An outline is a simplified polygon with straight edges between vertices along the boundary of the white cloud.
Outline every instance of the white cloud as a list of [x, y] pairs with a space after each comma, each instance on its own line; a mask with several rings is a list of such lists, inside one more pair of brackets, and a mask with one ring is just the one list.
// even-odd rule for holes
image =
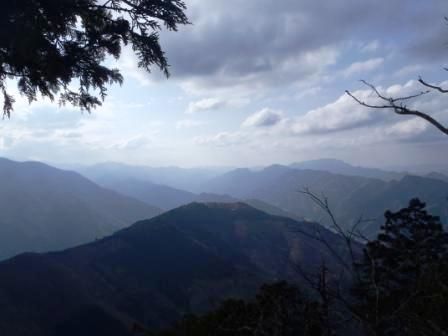
[[413, 138], [417, 137], [428, 130], [430, 124], [421, 119], [414, 118], [412, 119], [400, 121], [389, 126], [384, 129], [384, 132], [387, 136], [399, 139], [406, 139]]
[[[364, 109], [358, 105], [347, 95], [343, 95], [334, 102], [324, 106], [309, 111], [302, 116], [296, 118], [292, 124], [292, 132], [295, 134], [314, 134], [341, 131], [353, 128], [367, 125], [371, 125], [386, 113], [383, 111]], [[354, 93], [362, 99], [369, 96], [371, 92], [365, 91], [358, 91]]]
[[149, 73], [145, 70], [138, 67], [138, 59], [132, 49], [128, 46], [124, 47], [120, 58], [115, 64], [111, 62], [110, 66], [115, 66], [119, 69], [123, 76], [125, 81], [128, 79], [132, 79], [136, 81], [141, 87], [146, 87], [152, 84], [156, 80], [167, 79], [155, 65], [152, 69], [151, 73]]
[[[444, 0], [435, 0], [431, 6], [424, 6], [417, 0], [404, 8], [401, 1], [362, 3], [358, 0], [325, 1], [269, 0], [191, 0], [188, 4], [188, 14], [194, 25], [182, 26], [178, 32], [161, 32], [161, 44], [167, 55], [172, 75], [169, 81], [163, 81], [159, 71], [149, 74], [138, 68], [136, 56], [128, 46], [124, 48], [122, 58], [117, 62], [110, 58], [111, 66], [118, 66], [125, 78], [124, 87], [113, 86], [104, 105], [89, 115], [68, 107], [60, 108], [44, 99], [30, 105], [20, 95], [12, 119], [0, 122], [0, 146], [3, 155], [16, 154], [59, 160], [125, 160], [167, 164], [175, 162], [179, 164], [216, 163], [221, 155], [231, 164], [239, 164], [239, 159], [255, 162], [274, 161], [283, 155], [285, 160], [295, 159], [300, 155], [331, 156], [333, 148], [351, 153], [361, 145], [366, 152], [379, 143], [386, 153], [392, 145], [431, 142], [439, 132], [424, 121], [396, 115], [390, 111], [371, 110], [359, 106], [348, 97], [339, 95], [360, 77], [371, 80], [375, 84], [424, 76], [436, 78], [443, 61], [443, 37], [447, 35], [443, 19], [437, 24], [433, 19], [446, 5]], [[441, 120], [448, 121], [448, 100], [435, 94], [415, 101], [411, 106], [427, 111]], [[380, 88], [386, 95], [403, 95], [421, 90], [417, 82]], [[375, 97], [364, 87], [356, 94], [366, 101], [375, 102]], [[396, 20], [390, 21], [388, 14], [402, 10]], [[151, 124], [155, 120], [162, 120], [163, 126]], [[261, 106], [278, 109], [260, 111]], [[205, 113], [218, 110], [225, 113]], [[422, 40], [430, 42], [421, 47]], [[148, 90], [148, 84], [157, 83]], [[193, 133], [201, 136], [191, 139]]]
[[217, 147], [222, 147], [237, 146], [245, 144], [248, 140], [247, 136], [243, 133], [239, 132], [221, 132], [217, 134], [210, 136], [202, 136], [194, 138], [194, 143], [198, 145], [209, 145]]
[[394, 73], [393, 74], [394, 77], [407, 77], [411, 75], [414, 76], [417, 74], [421, 73], [424, 68], [424, 66], [419, 64], [413, 64], [411, 65], [407, 65], [401, 68]]
[[362, 45], [361, 51], [364, 52], [373, 52], [377, 51], [380, 47], [380, 42], [377, 40], [375, 40], [368, 43], [363, 46]]
[[344, 76], [347, 77], [352, 76], [356, 74], [361, 74], [372, 71], [380, 67], [384, 64], [384, 59], [382, 58], [374, 58], [365, 61], [357, 62], [353, 63], [349, 66], [343, 71]]
[[193, 102], [190, 103], [186, 111], [187, 114], [192, 114], [200, 112], [215, 110], [218, 110], [225, 107], [226, 106], [226, 102], [220, 99], [216, 98], [207, 98], [205, 99], [204, 99]]
[[[393, 133], [413, 135], [413, 131], [416, 136], [428, 129], [424, 121], [416, 117], [397, 116], [391, 109], [372, 109], [361, 106], [350, 97], [344, 94], [335, 101], [322, 107], [311, 110], [307, 112], [302, 116], [295, 118], [292, 124], [292, 130], [294, 134], [318, 134], [340, 132], [356, 129], [373, 129], [377, 127], [388, 131], [383, 134], [384, 139], [390, 139]], [[447, 111], [448, 107], [448, 96], [437, 94], [433, 95], [429, 94], [407, 102], [408, 106], [413, 109], [417, 109], [425, 112], [443, 121], [448, 121]], [[402, 85], [398, 84], [392, 85], [386, 88], [378, 87], [377, 89], [387, 97], [403, 97], [412, 95], [421, 92], [422, 88], [420, 84], [416, 81], [409, 81]], [[352, 93], [361, 100], [372, 105], [381, 105], [384, 103], [369, 89], [362, 89]]]
[[246, 119], [242, 124], [243, 127], [271, 127], [277, 125], [282, 121], [284, 117], [282, 112], [273, 110], [268, 108], [265, 108], [253, 114]]
[[[381, 146], [386, 147], [403, 143], [426, 143], [432, 141], [440, 142], [442, 135], [432, 126], [420, 118], [399, 116], [390, 110], [379, 110], [362, 107], [347, 95], [342, 95], [331, 103], [311, 110], [302, 115], [286, 119], [282, 113], [267, 109], [262, 110], [252, 115], [243, 124], [244, 128], [236, 131], [221, 132], [215, 135], [194, 138], [196, 144], [214, 147], [225, 147], [234, 146], [235, 150], [243, 152], [251, 149], [255, 152], [260, 151], [268, 151], [272, 157], [284, 152], [290, 156], [297, 151], [304, 153], [311, 151], [315, 153], [332, 153], [331, 151], [343, 151], [349, 153], [357, 150], [361, 147], [367, 149], [373, 146]], [[420, 98], [408, 106], [412, 108], [418, 108], [430, 114], [443, 122], [448, 122], [448, 97], [444, 95], [429, 95]], [[404, 96], [418, 91], [420, 87], [417, 81], [411, 81], [401, 85], [397, 84], [386, 88], [378, 87], [385, 95]], [[365, 89], [352, 92], [362, 100], [374, 104], [378, 102], [378, 98], [369, 90]], [[278, 125], [278, 127], [261, 127], [263, 126]]]
[[152, 143], [151, 139], [150, 139], [144, 135], [139, 135], [137, 136], [136, 136], [126, 140], [119, 144], [117, 146], [118, 149], [127, 150], [132, 150], [141, 149], [142, 147], [146, 147]]
[[205, 125], [206, 123], [205, 121], [188, 119], [183, 119], [185, 120], [180, 120], [177, 122], [176, 123], [176, 129], [184, 129], [193, 128]]

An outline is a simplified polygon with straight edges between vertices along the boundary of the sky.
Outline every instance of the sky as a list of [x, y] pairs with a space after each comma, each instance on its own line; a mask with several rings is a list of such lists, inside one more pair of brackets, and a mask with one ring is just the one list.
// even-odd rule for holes
[[[426, 81], [448, 87], [448, 75], [442, 68], [448, 65], [448, 24], [443, 18], [448, 15], [448, 3], [444, 0], [384, 0], [186, 0], [188, 16], [192, 24], [181, 28], [178, 32], [162, 32], [160, 38], [170, 64], [171, 77], [167, 80], [156, 70], [149, 74], [138, 68], [136, 59], [130, 49], [124, 49], [121, 59], [112, 65], [120, 69], [125, 79], [124, 85], [111, 87], [105, 103], [90, 114], [69, 106], [61, 107], [43, 99], [30, 104], [14, 90], [13, 83], [9, 83], [17, 101], [11, 118], [0, 120], [0, 156], [21, 160], [37, 160], [54, 163], [89, 164], [110, 161], [153, 166], [257, 166], [322, 158], [338, 158], [358, 165], [382, 167], [429, 164], [448, 164], [448, 138], [421, 119], [395, 115], [391, 111], [371, 110], [360, 106], [344, 93], [347, 88], [366, 101], [375, 102], [375, 95], [359, 81], [365, 80], [375, 85], [384, 95], [399, 96], [419, 92], [423, 89], [417, 80], [421, 75]], [[410, 103], [411, 107], [421, 109], [448, 125], [448, 95], [431, 93]]]

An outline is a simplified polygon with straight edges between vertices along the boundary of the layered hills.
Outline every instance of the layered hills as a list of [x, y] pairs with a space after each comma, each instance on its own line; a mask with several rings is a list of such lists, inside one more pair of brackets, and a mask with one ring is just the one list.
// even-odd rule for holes
[[[342, 227], [350, 229], [355, 225], [366, 235], [371, 238], [375, 237], [384, 220], [383, 215], [386, 210], [396, 210], [407, 205], [410, 199], [418, 197], [427, 203], [433, 213], [441, 216], [443, 221], [448, 220], [446, 198], [448, 194], [448, 178], [440, 173], [434, 173], [424, 176], [418, 176], [372, 168], [354, 166], [339, 160], [323, 159], [296, 163], [288, 166], [277, 165], [256, 169], [240, 168], [221, 173], [208, 171], [204, 176], [209, 178], [197, 179], [197, 170], [175, 170], [180, 176], [170, 178], [170, 186], [160, 184], [147, 180], [150, 172], [157, 171], [158, 176], [164, 176], [165, 181], [170, 173], [176, 174], [172, 169], [154, 168], [146, 170], [146, 176], [142, 172], [142, 168], [127, 166], [113, 170], [109, 164], [104, 167], [97, 165], [87, 170], [94, 181], [106, 187], [164, 209], [171, 209], [181, 205], [196, 201], [211, 201], [228, 202], [243, 201], [267, 213], [299, 219], [304, 217], [308, 220], [328, 224], [328, 215], [315, 204], [310, 197], [302, 192], [307, 189], [328, 202], [330, 208]], [[173, 182], [189, 175], [193, 173], [191, 180], [197, 192], [181, 190], [184, 182], [177, 184]], [[131, 177], [130, 172], [136, 173]]]
[[225, 193], [242, 199], [253, 198], [260, 200], [290, 213], [302, 216], [309, 220], [319, 222], [325, 225], [328, 221], [328, 216], [304, 191], [309, 190], [323, 200], [327, 201], [331, 210], [342, 226], [349, 229], [361, 219], [359, 229], [372, 238], [376, 236], [381, 225], [384, 221], [383, 213], [388, 209], [394, 211], [406, 206], [410, 199], [417, 197], [428, 204], [428, 208], [433, 214], [441, 216], [442, 221], [446, 222], [448, 218], [447, 198], [448, 194], [448, 183], [442, 180], [429, 177], [407, 175], [397, 180], [385, 181], [381, 179], [336, 174], [324, 171], [296, 169], [292, 169], [284, 166], [272, 166], [265, 169], [257, 171], [245, 169], [234, 170], [211, 180], [206, 186], [207, 192], [220, 193]]
[[[300, 278], [293, 265], [298, 264], [309, 272], [315, 272], [324, 258], [331, 264], [336, 264], [323, 246], [305, 235], [294, 233], [295, 229], [311, 233], [315, 230], [314, 224], [297, 222], [291, 219], [269, 215], [242, 203], [226, 204], [212, 204], [194, 203], [171, 211], [149, 220], [141, 221], [110, 236], [88, 244], [60, 252], [41, 254], [23, 254], [0, 264], [0, 330], [9, 336], [73, 335], [73, 329], [79, 335], [95, 335], [91, 331], [113, 335], [128, 335], [133, 325], [142, 325], [153, 328], [169, 324], [186, 313], [207, 311], [225, 297], [247, 297], [254, 293], [260, 284], [279, 279], [290, 279], [295, 282]], [[339, 249], [342, 242], [337, 236], [321, 228], [321, 233], [335, 249]]]

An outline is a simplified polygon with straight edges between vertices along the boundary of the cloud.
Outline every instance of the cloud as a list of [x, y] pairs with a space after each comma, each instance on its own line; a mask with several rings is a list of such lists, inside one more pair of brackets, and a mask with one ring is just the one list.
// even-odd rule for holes
[[389, 126], [384, 129], [384, 133], [389, 136], [391, 136], [397, 139], [404, 140], [411, 138], [415, 138], [419, 136], [423, 133], [427, 131], [429, 127], [429, 124], [423, 120], [414, 118], [414, 119], [405, 120], [397, 122]]
[[61, 134], [61, 136], [66, 138], [69, 139], [79, 139], [83, 137], [82, 133], [78, 132], [65, 132]]
[[[448, 51], [445, 42], [448, 30], [441, 14], [446, 8], [446, 0], [409, 0], [405, 7], [402, 0], [372, 2], [355, 0], [313, 1], [281, 0], [188, 0], [188, 15], [194, 24], [183, 27], [177, 32], [162, 32], [160, 41], [171, 66], [171, 79], [164, 82], [158, 70], [149, 75], [138, 67], [136, 57], [128, 46], [123, 49], [123, 57], [116, 64], [127, 80], [122, 88], [111, 87], [105, 105], [89, 115], [67, 107], [62, 110], [46, 101], [39, 101], [30, 107], [25, 99], [19, 99], [12, 120], [0, 124], [0, 146], [5, 154], [15, 153], [69, 160], [92, 160], [107, 159], [139, 161], [188, 164], [193, 165], [199, 160], [213, 162], [218, 152], [234, 165], [239, 157], [245, 160], [259, 156], [258, 161], [295, 158], [301, 154], [330, 156], [333, 149], [350, 152], [362, 145], [366, 152], [379, 143], [386, 152], [391, 145], [424, 143], [439, 140], [435, 128], [421, 120], [399, 116], [389, 111], [369, 110], [358, 105], [341, 92], [356, 82], [354, 76], [370, 80], [388, 95], [400, 95], [421, 91], [417, 82], [404, 82], [421, 74], [429, 80], [436, 78]], [[413, 107], [427, 111], [448, 123], [448, 100], [433, 94], [412, 103]], [[363, 87], [355, 93], [365, 101], [374, 102], [375, 96]], [[254, 149], [251, 157], [245, 155], [248, 148]], [[161, 120], [163, 126], [152, 124], [153, 120]], [[206, 125], [199, 119], [214, 120]], [[401, 85], [389, 85], [398, 79]], [[159, 82], [149, 90], [147, 85]]]
[[215, 110], [218, 110], [225, 107], [227, 104], [226, 102], [220, 99], [216, 98], [207, 98], [205, 99], [204, 99], [193, 102], [190, 103], [186, 111], [187, 114], [192, 114], [200, 112]]
[[[381, 132], [385, 139], [390, 139], [392, 134], [418, 135], [422, 132], [427, 131], [429, 127], [423, 127], [426, 123], [422, 120], [415, 117], [405, 117], [396, 115], [392, 110], [381, 109], [379, 110], [366, 108], [358, 104], [350, 97], [344, 94], [335, 101], [324, 106], [308, 111], [302, 116], [295, 118], [292, 124], [292, 132], [297, 135], [310, 134], [319, 134], [341, 132], [356, 129], [374, 129], [378, 127], [388, 131]], [[407, 102], [409, 108], [420, 110], [429, 114], [439, 119], [439, 120], [448, 122], [448, 118], [446, 114], [448, 103], [448, 97], [445, 95], [431, 94]], [[387, 97], [403, 97], [412, 95], [421, 92], [422, 88], [420, 84], [416, 81], [409, 81], [404, 84], [398, 84], [392, 85], [386, 88], [378, 87], [377, 89]], [[383, 102], [369, 89], [364, 89], [353, 92], [355, 96], [371, 105], [381, 105]]]
[[176, 129], [186, 129], [193, 128], [205, 125], [206, 123], [205, 121], [188, 119], [183, 119], [185, 120], [179, 120], [176, 124]]
[[194, 143], [198, 145], [203, 145], [219, 147], [240, 146], [238, 145], [246, 144], [248, 141], [246, 134], [239, 132], [221, 132], [217, 134], [209, 136], [200, 136], [194, 138]]
[[273, 110], [266, 108], [260, 111], [255, 113], [250, 116], [243, 122], [242, 127], [271, 127], [277, 125], [282, 121], [284, 117], [282, 113], [278, 111]]
[[[341, 131], [363, 126], [372, 125], [380, 120], [380, 118], [387, 113], [383, 111], [376, 111], [362, 108], [355, 103], [351, 98], [346, 95], [341, 95], [336, 101], [321, 107], [308, 111], [302, 116], [295, 119], [291, 126], [293, 134], [318, 134]], [[355, 91], [356, 95], [362, 99], [366, 98], [370, 96], [370, 91]]]
[[[346, 95], [342, 95], [334, 101], [328, 104], [308, 111], [301, 115], [286, 119], [281, 112], [269, 109], [264, 109], [248, 117], [243, 123], [244, 129], [232, 132], [221, 132], [215, 135], [200, 137], [195, 138], [195, 144], [218, 147], [233, 146], [240, 146], [246, 148], [270, 149], [274, 153], [279, 150], [292, 152], [296, 150], [304, 151], [308, 150], [321, 151], [335, 149], [349, 151], [360, 146], [367, 148], [381, 144], [418, 143], [439, 142], [445, 138], [431, 125], [420, 118], [399, 116], [390, 110], [378, 110], [362, 107]], [[446, 95], [435, 94], [421, 97], [413, 102], [409, 102], [409, 107], [424, 111], [448, 125], [448, 99]], [[384, 88], [377, 88], [387, 96], [405, 96], [419, 91], [421, 87], [417, 81], [410, 81], [404, 84], [397, 84]], [[369, 90], [364, 89], [353, 92], [358, 98], [373, 104], [378, 103], [378, 98]], [[299, 136], [301, 141], [296, 141]], [[269, 127], [275, 125], [279, 127]]]
[[[136, 56], [130, 47], [124, 47], [121, 56], [116, 65], [120, 71], [124, 76], [125, 80], [127, 78], [131, 78], [137, 81], [139, 85], [145, 87], [151, 84], [151, 80], [146, 72], [142, 69], [138, 67], [138, 60]], [[153, 75], [157, 74], [157, 72], [154, 74]]]
[[384, 64], [384, 58], [374, 58], [365, 61], [357, 62], [353, 63], [343, 71], [344, 76], [348, 77], [357, 74], [364, 74], [368, 72], [372, 71], [380, 67]]
[[393, 73], [393, 77], [405, 77], [409, 78], [410, 76], [415, 77], [419, 74], [423, 73], [422, 72], [425, 68], [423, 65], [419, 64], [409, 64], [411, 65], [406, 65], [402, 67]]
[[428, 27], [430, 28], [423, 29], [417, 38], [412, 39], [410, 43], [404, 47], [403, 53], [410, 55], [413, 58], [419, 61], [425, 61], [434, 64], [435, 61], [440, 62], [445, 62], [448, 55], [447, 44], [447, 40], [448, 28], [445, 20], [442, 19], [446, 12], [446, 8], [442, 9], [440, 13], [437, 13], [437, 9], [440, 2], [439, 0], [434, 0], [434, 13], [422, 13], [413, 23], [415, 27]]
[[[167, 53], [174, 79], [180, 82], [183, 88], [189, 92], [204, 94], [211, 91], [233, 89], [233, 94], [246, 95], [260, 93], [265, 89], [273, 86], [283, 87], [298, 83], [305, 85], [313, 81], [312, 85], [319, 81], [324, 73], [335, 64], [344, 47], [351, 42], [358, 43], [363, 46], [361, 52], [374, 52], [384, 45], [378, 38], [385, 39], [385, 45], [390, 36], [399, 38], [404, 37], [393, 47], [405, 57], [419, 57], [419, 51], [412, 48], [422, 42], [429, 45], [429, 49], [441, 50], [445, 44], [440, 43], [440, 29], [428, 24], [446, 8], [445, 0], [433, 0], [430, 5], [424, 5], [418, 0], [411, 0], [404, 8], [401, 0], [393, 0], [385, 2], [369, 2], [353, 0], [335, 0], [330, 3], [322, 1], [272, 0], [217, 0], [211, 1], [193, 0], [188, 3], [188, 14], [194, 25], [181, 28], [179, 32], [162, 33], [162, 43]], [[377, 60], [356, 65], [347, 73], [354, 73], [379, 66], [381, 61]], [[444, 26], [443, 18], [440, 16], [440, 27]], [[427, 36], [438, 36], [433, 39]]]
[[375, 40], [368, 43], [363, 46], [362, 45], [361, 51], [369, 53], [377, 51], [380, 47], [380, 42], [377, 40]]
[[[274, 87], [286, 87], [293, 84], [302, 85], [300, 84], [313, 85], [320, 80], [320, 76], [327, 66], [335, 64], [339, 52], [337, 48], [333, 47], [326, 47], [291, 56], [276, 65], [274, 61], [264, 70], [250, 72], [250, 66], [247, 62], [248, 69], [241, 69], [241, 74], [234, 70], [223, 68], [218, 73], [200, 76], [185, 76], [180, 81], [181, 86], [188, 94], [198, 95], [213, 94], [222, 97], [230, 97], [240, 99], [245, 99], [250, 96], [256, 97], [266, 95]], [[245, 61], [249, 62], [250, 54]], [[256, 63], [256, 59], [252, 60]]]
[[132, 151], [133, 150], [137, 150], [143, 148], [145, 148], [152, 144], [152, 140], [148, 137], [144, 135], [138, 135], [124, 140], [111, 146], [111, 148], [115, 149]]

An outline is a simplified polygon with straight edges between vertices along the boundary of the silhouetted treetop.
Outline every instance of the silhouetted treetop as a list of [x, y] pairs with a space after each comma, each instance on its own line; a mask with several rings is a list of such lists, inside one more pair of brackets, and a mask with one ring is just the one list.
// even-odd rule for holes
[[424, 203], [417, 199], [412, 199], [408, 207], [396, 212], [385, 212], [386, 222], [376, 240], [368, 243], [365, 248], [363, 261], [357, 266], [361, 276], [361, 283], [353, 290], [361, 302], [359, 315], [364, 317], [364, 322], [370, 326], [371, 335], [445, 335], [448, 328], [448, 322], [446, 318], [446, 312], [448, 300], [448, 234], [444, 229], [438, 217], [427, 214]]
[[139, 67], [149, 71], [155, 65], [168, 76], [168, 62], [160, 45], [158, 32], [164, 26], [169, 30], [177, 30], [178, 26], [189, 23], [185, 13], [186, 6], [182, 0], [8, 0], [0, 2], [0, 90], [3, 97], [3, 113], [9, 118], [15, 99], [8, 91], [6, 85], [7, 79], [16, 79], [20, 93], [25, 95], [30, 102], [35, 101], [38, 93], [53, 100], [58, 96], [61, 104], [69, 103], [88, 111], [101, 104], [107, 94], [107, 84], [122, 83], [123, 78], [118, 70], [107, 66], [104, 62], [108, 56], [119, 59], [123, 45], [130, 45], [139, 59]]
[[319, 336], [326, 335], [321, 327], [322, 313], [320, 304], [305, 297], [296, 286], [283, 282], [263, 285], [254, 300], [248, 302], [241, 300], [230, 299], [225, 301], [216, 309], [202, 316], [187, 315], [173, 327], [162, 332], [147, 335], [168, 336], [249, 336], [258, 335], [281, 336]]

